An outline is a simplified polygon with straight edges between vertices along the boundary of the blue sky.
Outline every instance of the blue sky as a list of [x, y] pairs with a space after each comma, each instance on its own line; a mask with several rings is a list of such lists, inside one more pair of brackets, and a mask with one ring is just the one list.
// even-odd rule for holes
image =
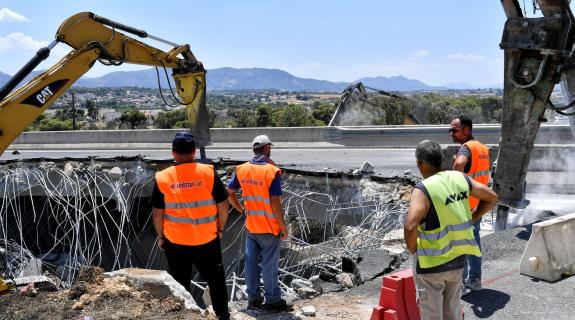
[[[373, 0], [353, 1], [349, 0], [203, 1], [174, 1], [94, 0], [78, 1], [0, 0], [0, 72], [13, 74], [30, 59], [38, 48], [51, 42], [60, 24], [68, 17], [78, 12], [89, 11], [116, 21], [144, 30], [155, 36], [178, 43], [189, 43], [197, 58], [209, 69], [224, 67], [247, 68], [255, 67], [283, 69], [299, 77], [336, 81], [351, 81], [364, 77], [401, 75], [433, 85], [463, 82], [481, 86], [503, 83], [503, 52], [499, 47], [505, 16], [499, 0], [413, 0], [409, 1]], [[106, 67], [97, 65], [86, 75], [94, 77], [113, 71], [142, 69], [141, 66]], [[58, 44], [48, 61], [38, 68], [47, 68], [61, 58], [70, 49], [64, 44]], [[149, 44], [168, 50], [162, 44], [145, 40]], [[526, 1], [528, 15], [532, 16], [531, 1]]]

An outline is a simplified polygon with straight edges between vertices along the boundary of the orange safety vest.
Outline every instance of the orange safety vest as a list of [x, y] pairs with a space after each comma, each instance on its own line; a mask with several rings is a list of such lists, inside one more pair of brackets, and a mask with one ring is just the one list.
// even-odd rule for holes
[[246, 209], [246, 227], [249, 232], [253, 234], [257, 234], [270, 233], [278, 236], [281, 230], [278, 221], [273, 212], [271, 204], [271, 198], [269, 193], [269, 189], [279, 169], [271, 164], [254, 164], [247, 162], [237, 167], [236, 172], [236, 176], [242, 189], [242, 193], [244, 200], [244, 206]]
[[217, 237], [217, 206], [212, 194], [214, 179], [214, 168], [210, 165], [195, 163], [184, 163], [166, 169], [156, 173], [156, 179], [159, 189], [164, 195], [165, 207], [163, 225], [163, 234], [172, 243], [183, 245], [201, 245], [209, 242]]
[[[478, 182], [484, 185], [488, 184], [490, 172], [491, 167], [489, 157], [489, 149], [484, 145], [478, 141], [472, 140], [465, 143], [464, 144], [470, 149], [471, 153], [471, 166], [470, 171], [466, 173], [469, 177]], [[473, 197], [469, 197], [470, 209], [475, 209], [479, 203], [479, 199]]]

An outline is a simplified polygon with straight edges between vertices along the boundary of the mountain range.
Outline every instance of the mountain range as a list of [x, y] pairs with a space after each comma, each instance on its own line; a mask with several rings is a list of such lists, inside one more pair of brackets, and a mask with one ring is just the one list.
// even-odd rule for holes
[[[263, 90], [270, 89], [303, 92], [341, 92], [350, 84], [345, 82], [336, 82], [296, 77], [285, 71], [276, 69], [256, 68], [225, 68], [209, 69], [206, 76], [207, 89], [211, 91], [226, 90]], [[112, 72], [99, 77], [90, 78], [86, 77], [81, 78], [73, 85], [81, 87], [133, 87], [158, 88], [158, 77], [155, 68], [135, 71], [122, 71]], [[418, 80], [410, 79], [403, 76], [381, 77], [364, 77], [353, 82], [362, 82], [365, 86], [386, 91], [408, 91], [431, 90], [464, 89], [477, 88], [467, 83], [455, 83], [439, 87], [430, 86]], [[165, 71], [159, 69], [159, 77], [163, 88], [167, 87]], [[10, 80], [10, 75], [0, 72], [0, 86]], [[34, 71], [23, 81], [27, 81], [43, 71]]]

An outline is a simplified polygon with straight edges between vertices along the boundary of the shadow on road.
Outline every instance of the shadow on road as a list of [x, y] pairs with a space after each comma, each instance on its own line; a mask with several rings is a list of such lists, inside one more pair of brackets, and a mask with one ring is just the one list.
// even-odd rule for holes
[[523, 226], [524, 229], [518, 232], [516, 235], [517, 238], [528, 241], [531, 235], [532, 231], [532, 224], [528, 224], [530, 225]]
[[475, 292], [471, 292], [461, 298], [469, 304], [476, 317], [481, 318], [487, 318], [491, 316], [498, 310], [504, 308], [506, 304], [510, 301], [510, 297], [508, 294], [498, 291], [490, 289], [485, 289]]

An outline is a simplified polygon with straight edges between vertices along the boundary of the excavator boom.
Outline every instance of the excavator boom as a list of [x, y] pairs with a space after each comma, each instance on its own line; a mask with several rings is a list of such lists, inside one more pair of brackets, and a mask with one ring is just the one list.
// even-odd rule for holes
[[[46, 109], [98, 61], [106, 65], [119, 65], [123, 63], [139, 64], [171, 69], [179, 98], [174, 96], [179, 105], [185, 105], [192, 132], [196, 138], [196, 145], [202, 149], [210, 143], [207, 109], [205, 103], [206, 95], [205, 70], [201, 62], [197, 60], [191, 51], [189, 45], [178, 45], [148, 34], [148, 33], [96, 15], [90, 12], [83, 12], [70, 17], [63, 22], [56, 34], [56, 40], [49, 47], [40, 49], [34, 58], [0, 89], [0, 154]], [[13, 90], [41, 61], [47, 58], [51, 49], [59, 42], [68, 44], [73, 50], [56, 64], [17, 89]], [[142, 38], [151, 38], [174, 47], [166, 52], [130, 37], [119, 31], [128, 32]]]

